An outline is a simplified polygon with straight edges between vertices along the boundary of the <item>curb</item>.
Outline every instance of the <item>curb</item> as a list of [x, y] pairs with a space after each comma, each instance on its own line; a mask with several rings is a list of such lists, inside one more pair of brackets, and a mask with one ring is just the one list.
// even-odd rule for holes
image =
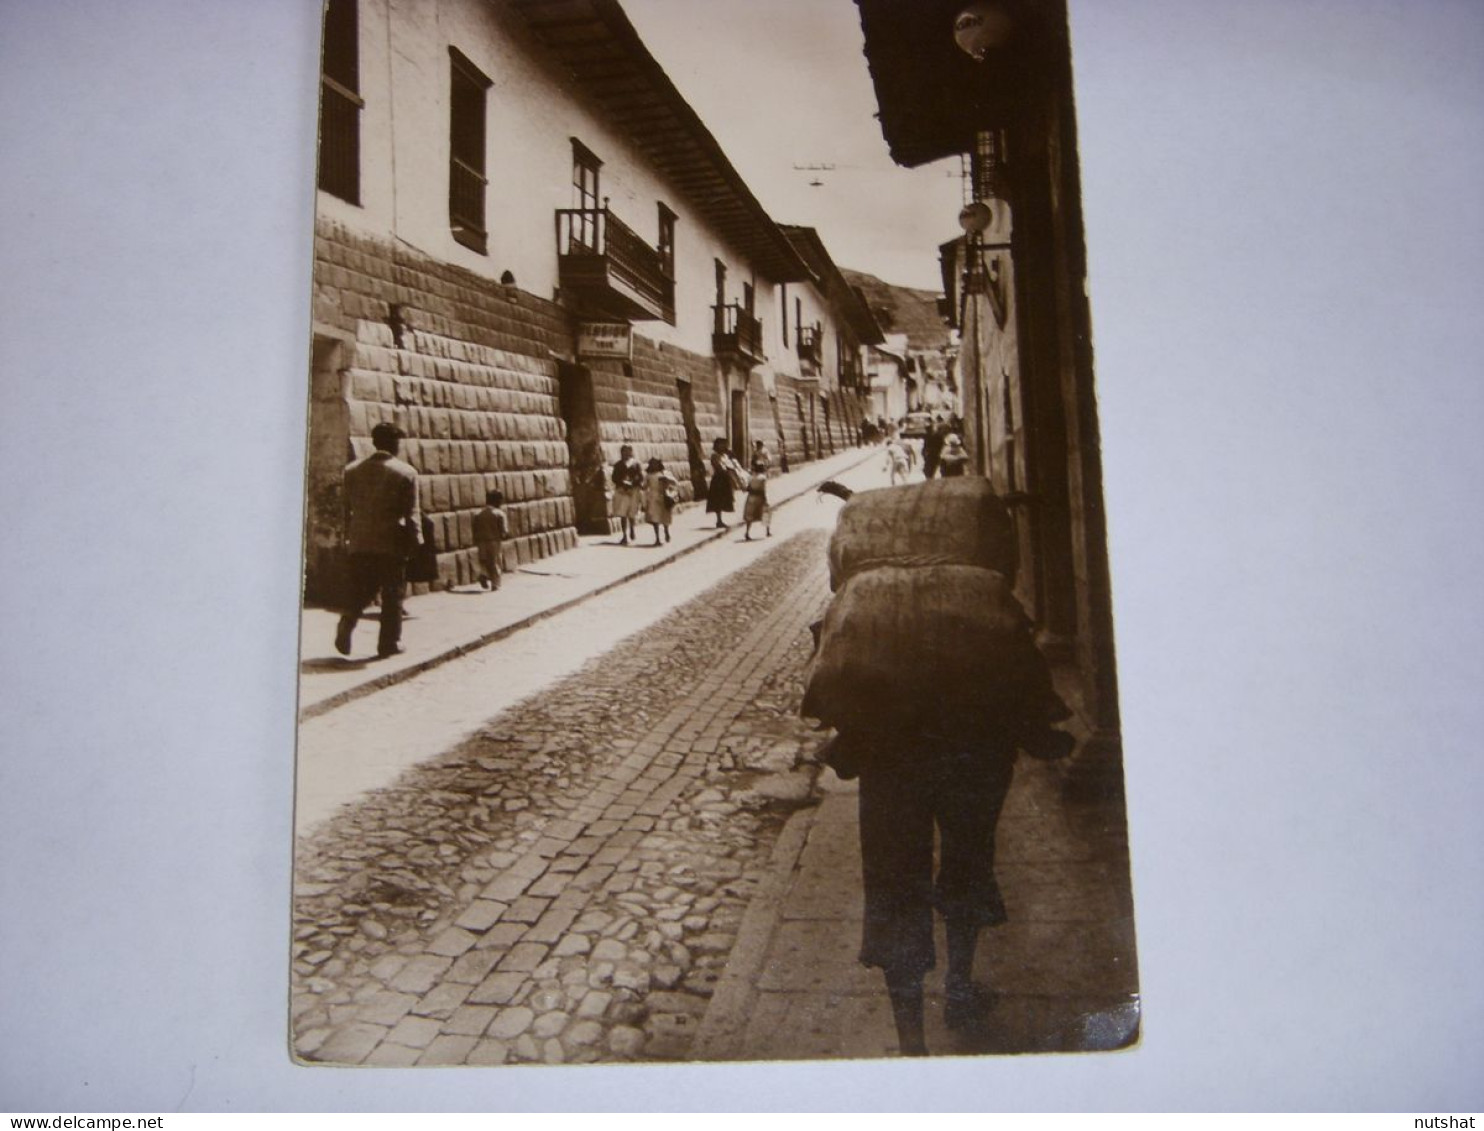
[[819, 810], [818, 802], [791, 815], [772, 851], [767, 879], [748, 905], [731, 952], [692, 1043], [688, 1061], [732, 1061], [749, 1022], [757, 993], [756, 989], [779, 919], [781, 910]]
[[[298, 712], [299, 723], [312, 720], [360, 698], [412, 678], [574, 607], [588, 600], [662, 568], [726, 536], [730, 530], [715, 530], [703, 538], [666, 557], [579, 595], [558, 603], [411, 665], [379, 676], [316, 702]], [[815, 490], [825, 478], [804, 486], [770, 506], [776, 510]], [[862, 450], [861, 458], [834, 471], [839, 474], [855, 469], [872, 457], [874, 450]]]

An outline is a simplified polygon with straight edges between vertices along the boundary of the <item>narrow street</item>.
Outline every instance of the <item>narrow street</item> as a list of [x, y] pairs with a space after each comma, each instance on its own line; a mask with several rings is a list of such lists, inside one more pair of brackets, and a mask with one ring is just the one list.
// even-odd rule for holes
[[[800, 674], [811, 647], [808, 628], [828, 600], [824, 548], [839, 502], [807, 496], [778, 511], [770, 538], [743, 543], [740, 529], [682, 559], [464, 657], [306, 721], [301, 734], [293, 973], [295, 1050], [305, 1059], [378, 1065], [544, 1063], [685, 1059], [789, 812], [814, 803], [812, 755], [821, 740], [798, 716]], [[858, 488], [884, 479], [873, 458], [844, 478]], [[692, 510], [680, 522], [706, 521]]]

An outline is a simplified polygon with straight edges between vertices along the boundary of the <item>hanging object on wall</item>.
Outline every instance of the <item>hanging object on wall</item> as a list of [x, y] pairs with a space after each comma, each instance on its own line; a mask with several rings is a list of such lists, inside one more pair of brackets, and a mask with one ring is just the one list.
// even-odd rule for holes
[[960, 226], [966, 233], [977, 234], [985, 232], [993, 223], [993, 213], [988, 204], [981, 200], [975, 200], [965, 205], [958, 214], [958, 221]]
[[978, 0], [960, 10], [954, 21], [954, 38], [959, 47], [976, 61], [982, 61], [989, 51], [1004, 44], [1011, 32], [1013, 22], [1009, 14], [998, 4], [983, 0]]

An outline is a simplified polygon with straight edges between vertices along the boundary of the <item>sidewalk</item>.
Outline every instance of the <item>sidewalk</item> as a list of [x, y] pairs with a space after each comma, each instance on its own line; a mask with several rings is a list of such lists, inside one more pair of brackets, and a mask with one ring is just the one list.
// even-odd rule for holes
[[[641, 523], [638, 543], [622, 546], [615, 535], [585, 537], [578, 548], [534, 562], [508, 573], [500, 590], [491, 593], [470, 585], [408, 598], [402, 654], [384, 659], [375, 659], [376, 619], [372, 613], [358, 627], [351, 656], [342, 658], [333, 649], [337, 612], [319, 607], [304, 608], [301, 619], [299, 715], [301, 721], [316, 717], [361, 696], [412, 677], [672, 561], [722, 536], [700, 504], [679, 511], [669, 544], [653, 547], [651, 528]], [[775, 508], [812, 491], [820, 483], [879, 455], [877, 447], [853, 448], [775, 477], [770, 483], [770, 500]], [[735, 532], [740, 509], [728, 523]]]
[[[937, 924], [939, 967], [928, 976], [927, 1043], [934, 1056], [1117, 1049], [1137, 1041], [1139, 1005], [1123, 802], [1070, 803], [1063, 796], [1058, 767], [1021, 757], [999, 829], [996, 871], [1011, 915], [1008, 924], [982, 932], [975, 974], [995, 994], [987, 1023], [976, 1033], [949, 1031], [943, 1024], [942, 972], [945, 950], [941, 921]], [[692, 1060], [877, 1058], [897, 1055], [896, 1036], [881, 974], [858, 965], [862, 911], [856, 788], [826, 769], [821, 773], [822, 804], [794, 814], [774, 850], [770, 879], [749, 906], [729, 961], [691, 1048]]]

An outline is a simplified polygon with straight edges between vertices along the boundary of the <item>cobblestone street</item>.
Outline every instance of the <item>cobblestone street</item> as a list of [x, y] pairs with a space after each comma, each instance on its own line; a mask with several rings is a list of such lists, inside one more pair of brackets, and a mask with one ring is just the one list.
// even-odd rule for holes
[[811, 803], [816, 737], [798, 717], [799, 673], [811, 647], [807, 627], [826, 602], [824, 531], [812, 528], [786, 539], [757, 561], [552, 687], [492, 718], [477, 734], [317, 826], [298, 842], [294, 956], [294, 1049], [305, 1060], [372, 1065], [478, 1065], [684, 1059], [789, 811]]

